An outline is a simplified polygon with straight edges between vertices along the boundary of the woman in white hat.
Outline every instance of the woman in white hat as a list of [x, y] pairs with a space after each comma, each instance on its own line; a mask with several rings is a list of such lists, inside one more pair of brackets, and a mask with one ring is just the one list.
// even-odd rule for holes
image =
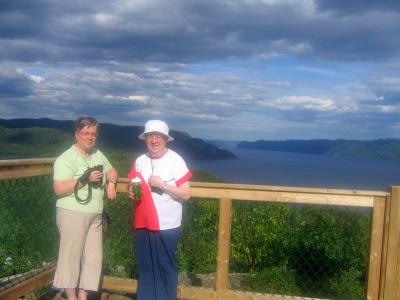
[[177, 300], [177, 286], [178, 276], [175, 255], [179, 238], [182, 215], [182, 202], [190, 199], [190, 186], [189, 181], [192, 175], [181, 156], [167, 147], [167, 143], [174, 140], [169, 134], [168, 124], [160, 120], [150, 120], [145, 125], [145, 131], [138, 136], [145, 141], [148, 152], [142, 155], [136, 159], [128, 176], [129, 179], [139, 178], [141, 183], [141, 192], [138, 198], [130, 187], [128, 196], [132, 199], [137, 199], [133, 223], [136, 235], [136, 250], [139, 266], [139, 276], [137, 296], [137, 300]]

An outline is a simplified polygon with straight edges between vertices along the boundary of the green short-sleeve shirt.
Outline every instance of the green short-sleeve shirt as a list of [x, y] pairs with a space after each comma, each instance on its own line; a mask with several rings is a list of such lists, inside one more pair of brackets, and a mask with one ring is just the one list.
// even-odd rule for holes
[[[111, 164], [101, 151], [97, 149], [94, 150], [89, 158], [86, 158], [81, 155], [74, 145], [73, 145], [56, 159], [54, 166], [54, 172], [53, 177], [54, 181], [61, 181], [73, 179], [77, 179], [90, 167], [101, 165], [103, 166], [103, 173], [105, 174], [112, 169]], [[87, 213], [102, 213], [103, 209], [104, 184], [106, 180], [104, 175], [103, 180], [103, 185], [98, 188], [92, 188], [92, 198], [90, 202], [86, 204], [80, 204], [75, 198], [74, 193], [60, 198], [57, 201], [56, 206], [62, 208], [75, 211]], [[86, 199], [88, 192], [88, 186], [86, 185], [79, 189], [78, 194], [81, 199]]]

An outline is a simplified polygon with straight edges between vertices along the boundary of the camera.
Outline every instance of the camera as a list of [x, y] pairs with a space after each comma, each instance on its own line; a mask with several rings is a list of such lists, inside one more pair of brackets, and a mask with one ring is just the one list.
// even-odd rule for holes
[[101, 165], [97, 165], [87, 169], [79, 179], [79, 180], [82, 184], [86, 184], [89, 183], [92, 187], [96, 188], [101, 187], [102, 183], [102, 179], [96, 182], [89, 182], [89, 177], [92, 171], [98, 171], [103, 172], [103, 166]]
[[90, 172], [89, 173], [93, 171], [98, 171], [103, 172], [103, 166], [101, 165], [97, 165], [91, 168], [89, 168]]
[[[103, 166], [101, 165], [97, 165], [91, 168], [89, 168], [89, 174], [93, 171], [98, 171], [103, 172]], [[101, 187], [103, 181], [102, 179], [98, 180], [100, 181], [94, 182], [91, 183], [92, 187], [97, 188]]]

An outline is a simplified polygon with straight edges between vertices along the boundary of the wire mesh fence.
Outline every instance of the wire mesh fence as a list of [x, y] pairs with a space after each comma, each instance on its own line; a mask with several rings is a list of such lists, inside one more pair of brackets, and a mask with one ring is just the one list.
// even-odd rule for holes
[[126, 278], [137, 278], [138, 274], [138, 270], [136, 260], [134, 232], [132, 228], [132, 219], [133, 203], [128, 198], [127, 193], [119, 193], [117, 199], [112, 202], [105, 201], [105, 211], [110, 215], [111, 223], [104, 235], [103, 270], [104, 275]]
[[[314, 205], [300, 205], [242, 201], [234, 201], [233, 206], [229, 284], [231, 289], [292, 296], [338, 299], [365, 299], [369, 250], [371, 215], [371, 209], [350, 208]], [[53, 193], [51, 175], [15, 179], [0, 180], [0, 290], [20, 282], [55, 263], [57, 258], [58, 236], [55, 221], [55, 204], [56, 198]], [[183, 221], [180, 242], [178, 247], [177, 262], [180, 273], [180, 284], [207, 287], [215, 287], [218, 235], [219, 203], [217, 199], [203, 199], [193, 199], [184, 204]], [[111, 223], [104, 239], [104, 260], [103, 265], [104, 275], [126, 278], [138, 278], [135, 250], [135, 237], [132, 228], [132, 217], [133, 205], [125, 193], [119, 193], [117, 199], [112, 202], [105, 201], [105, 208], [111, 218]]]
[[[371, 208], [365, 208], [312, 205], [303, 205], [242, 201], [234, 201], [233, 205], [230, 250], [229, 289], [279, 295], [328, 299], [365, 299], [366, 295], [371, 223]], [[217, 255], [219, 208], [218, 200], [193, 199], [185, 205], [181, 241], [179, 246], [178, 259], [181, 272], [181, 283], [205, 287], [215, 287], [215, 275]]]
[[235, 201], [233, 208], [230, 271], [238, 276], [230, 278], [230, 284], [233, 288], [263, 293], [316, 298], [343, 299], [366, 299], [371, 217], [371, 209], [313, 205], [300, 205]]
[[183, 205], [183, 215], [182, 228], [180, 242], [178, 246], [177, 261], [180, 274], [180, 283], [184, 285], [198, 286], [210, 288], [215, 287], [215, 274], [217, 267], [218, 224], [219, 220], [219, 205], [218, 200], [212, 199], [192, 199]]
[[[216, 272], [216, 263], [218, 231], [218, 201], [213, 199], [201, 200], [198, 199], [184, 203], [183, 212], [183, 217], [180, 240], [177, 252], [177, 264], [180, 274], [180, 283], [186, 285], [215, 287], [215, 275], [208, 275]], [[105, 235], [104, 242], [104, 260], [103, 267], [105, 275], [126, 278], [138, 279], [138, 268], [136, 259], [135, 244], [135, 233], [132, 227], [133, 204], [128, 198], [127, 193], [120, 193], [115, 201], [106, 203], [105, 208], [111, 219], [111, 224], [108, 231]]]
[[55, 263], [57, 251], [57, 235], [54, 212], [55, 200], [52, 190], [52, 184], [50, 176], [37, 176], [31, 177], [14, 179], [0, 180], [0, 218], [1, 222], [0, 231], [0, 290], [21, 282], [43, 270], [50, 267]]

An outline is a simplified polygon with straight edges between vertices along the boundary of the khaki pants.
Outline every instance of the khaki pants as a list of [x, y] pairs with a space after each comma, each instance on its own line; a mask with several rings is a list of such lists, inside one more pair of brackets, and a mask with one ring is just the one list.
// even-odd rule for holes
[[74, 288], [78, 287], [85, 290], [97, 291], [99, 287], [100, 278], [102, 266], [102, 237], [101, 214], [90, 214], [77, 212], [60, 208], [57, 208], [57, 225], [60, 236], [60, 241], [58, 262], [53, 284], [56, 288]]

